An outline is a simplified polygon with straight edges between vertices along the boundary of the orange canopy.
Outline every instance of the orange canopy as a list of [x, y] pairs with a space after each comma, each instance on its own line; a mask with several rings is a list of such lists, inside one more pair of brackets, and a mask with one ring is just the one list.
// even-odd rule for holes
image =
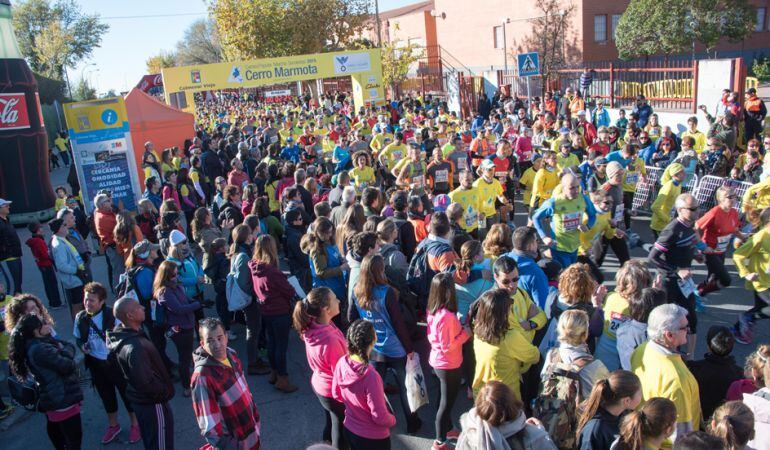
[[141, 165], [145, 142], [150, 141], [154, 144], [155, 151], [159, 154], [164, 148], [176, 146], [183, 149], [185, 139], [192, 139], [195, 133], [194, 128], [194, 116], [165, 104], [148, 95], [137, 88], [133, 88], [125, 97], [125, 104], [127, 111], [135, 157], [138, 167], [139, 178], [141, 189], [144, 190], [144, 172]]

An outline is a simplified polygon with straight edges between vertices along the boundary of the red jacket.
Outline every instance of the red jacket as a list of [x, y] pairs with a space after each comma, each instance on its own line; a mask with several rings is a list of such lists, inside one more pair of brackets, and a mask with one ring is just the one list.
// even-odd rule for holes
[[274, 315], [291, 314], [291, 303], [296, 294], [296, 292], [288, 280], [285, 274], [278, 268], [272, 265], [252, 260], [248, 264], [251, 272], [254, 292], [261, 307], [261, 311], [263, 315]]
[[53, 266], [53, 261], [50, 256], [48, 246], [42, 236], [34, 235], [26, 241], [26, 245], [30, 248], [35, 259], [37, 266], [42, 268], [51, 267]]

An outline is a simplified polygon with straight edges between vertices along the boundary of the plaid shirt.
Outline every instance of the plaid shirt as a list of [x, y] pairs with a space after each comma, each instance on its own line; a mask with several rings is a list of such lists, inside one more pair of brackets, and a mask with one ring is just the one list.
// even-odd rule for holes
[[191, 380], [193, 407], [199, 427], [209, 446], [219, 449], [230, 448], [254, 450], [260, 448], [260, 417], [245, 377], [241, 363], [234, 351], [228, 348], [228, 358], [232, 367], [228, 367], [217, 361], [200, 347], [194, 351], [195, 367]]

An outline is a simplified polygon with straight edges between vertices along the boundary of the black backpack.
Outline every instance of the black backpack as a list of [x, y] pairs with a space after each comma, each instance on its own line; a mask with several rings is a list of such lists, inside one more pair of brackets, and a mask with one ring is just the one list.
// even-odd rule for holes
[[410, 263], [406, 277], [408, 287], [418, 298], [421, 305], [424, 309], [430, 290], [431, 279], [438, 273], [431, 268], [428, 262], [428, 257], [431, 252], [441, 252], [447, 250], [451, 251], [451, 247], [447, 244], [435, 241], [426, 240], [418, 246], [417, 250]]
[[134, 298], [140, 302], [143, 306], [148, 307], [149, 305], [149, 299], [143, 298], [141, 293], [136, 283], [136, 277], [141, 270], [145, 268], [144, 266], [138, 266], [127, 269], [124, 274], [122, 274], [118, 283], [115, 288], [117, 298], [128, 297]]

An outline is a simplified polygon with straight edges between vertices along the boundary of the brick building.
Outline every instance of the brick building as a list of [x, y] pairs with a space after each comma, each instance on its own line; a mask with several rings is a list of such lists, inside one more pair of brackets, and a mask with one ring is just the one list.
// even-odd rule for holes
[[[382, 41], [397, 40], [419, 44], [431, 48], [440, 46], [443, 59], [448, 57], [475, 72], [503, 69], [506, 60], [503, 48], [507, 49], [507, 61], [510, 68], [514, 63], [515, 54], [531, 50], [526, 43], [532, 32], [532, 19], [544, 14], [537, 8], [537, 1], [485, 0], [480, 1], [460, 0], [428, 0], [380, 13]], [[562, 38], [562, 45], [570, 61], [577, 65], [586, 62], [616, 60], [618, 56], [614, 41], [614, 31], [620, 17], [628, 4], [628, 0], [612, 1], [602, 0], [572, 2], [575, 8], [570, 17], [567, 29]], [[716, 48], [717, 56], [722, 57], [744, 56], [748, 61], [762, 54], [770, 57], [770, 0], [750, 0], [757, 8], [757, 27], [751, 37], [740, 43], [721, 42]], [[369, 37], [376, 43], [376, 27], [372, 26]], [[703, 52], [702, 48], [696, 48], [696, 52]]]

